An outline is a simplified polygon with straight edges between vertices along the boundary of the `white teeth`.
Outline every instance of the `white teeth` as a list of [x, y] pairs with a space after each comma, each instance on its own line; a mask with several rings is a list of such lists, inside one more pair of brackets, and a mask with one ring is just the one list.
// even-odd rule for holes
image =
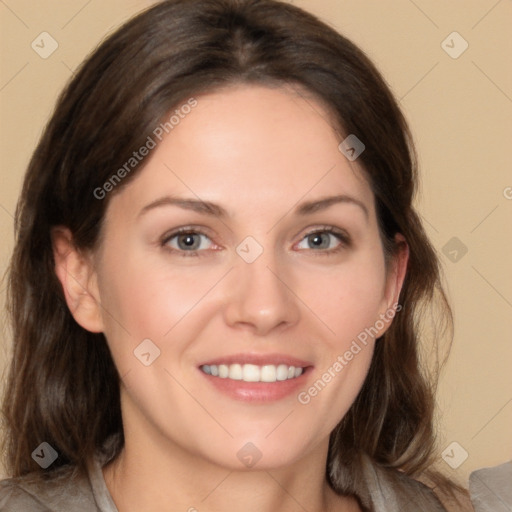
[[242, 379], [246, 382], [259, 382], [260, 380], [260, 373], [261, 375], [260, 369], [257, 365], [247, 364], [246, 363], [243, 367], [243, 375]]
[[233, 380], [242, 380], [242, 368], [240, 364], [233, 364], [229, 366], [229, 371], [228, 378], [232, 379]]
[[276, 367], [273, 365], [266, 365], [261, 368], [260, 380], [263, 382], [275, 382], [276, 380]]
[[278, 381], [282, 381], [287, 380], [288, 376], [288, 366], [282, 364], [277, 367], [277, 379]]
[[252, 364], [233, 364], [229, 365], [223, 364], [218, 365], [205, 365], [201, 366], [201, 370], [205, 373], [214, 377], [227, 378], [234, 380], [242, 380], [245, 382], [265, 382], [270, 383], [278, 381], [283, 381], [299, 377], [303, 372], [303, 368], [299, 367], [290, 366], [283, 364], [277, 365], [268, 365], [260, 366]]

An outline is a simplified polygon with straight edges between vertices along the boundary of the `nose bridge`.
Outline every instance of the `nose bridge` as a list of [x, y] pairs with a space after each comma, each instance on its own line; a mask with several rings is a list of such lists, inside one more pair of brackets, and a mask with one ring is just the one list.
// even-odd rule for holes
[[[232, 274], [232, 292], [229, 296], [229, 301], [226, 306], [227, 322], [231, 325], [241, 324], [248, 325], [261, 334], [268, 332], [277, 326], [286, 324], [290, 325], [296, 322], [299, 316], [298, 306], [294, 296], [286, 284], [287, 278], [286, 265], [278, 260], [275, 251], [269, 248], [263, 249], [259, 255], [253, 260], [245, 259], [239, 248], [238, 252], [240, 257]], [[241, 249], [248, 249], [241, 243]], [[249, 246], [249, 252], [255, 248]]]

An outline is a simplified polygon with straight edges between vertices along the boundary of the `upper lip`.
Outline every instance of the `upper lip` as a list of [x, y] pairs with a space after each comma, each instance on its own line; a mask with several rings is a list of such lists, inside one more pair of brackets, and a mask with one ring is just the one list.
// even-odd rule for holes
[[199, 366], [207, 365], [234, 364], [252, 364], [260, 366], [269, 365], [275, 365], [284, 364], [288, 366], [300, 367], [304, 368], [313, 365], [309, 362], [286, 354], [253, 354], [241, 353], [217, 357], [201, 363]]

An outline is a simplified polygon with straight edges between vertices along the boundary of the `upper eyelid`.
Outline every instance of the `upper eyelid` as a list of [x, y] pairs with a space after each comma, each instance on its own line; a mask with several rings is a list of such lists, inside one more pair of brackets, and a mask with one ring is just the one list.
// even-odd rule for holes
[[199, 226], [189, 225], [191, 226], [185, 226], [177, 228], [170, 230], [160, 237], [162, 241], [171, 239], [181, 234], [193, 233], [194, 234], [201, 234], [210, 238], [209, 229], [205, 227]]
[[196, 249], [188, 251], [182, 250], [178, 248], [168, 247], [170, 241], [177, 237], [181, 235], [187, 234], [191, 234], [200, 235], [207, 237], [211, 242], [213, 246], [213, 250], [216, 250], [217, 245], [208, 234], [203, 232], [201, 229], [195, 228], [183, 227], [185, 228], [179, 228], [170, 232], [162, 237], [159, 242], [159, 245], [166, 250], [177, 253], [181, 253], [182, 256], [190, 256], [194, 255], [199, 256], [206, 251], [203, 249]]
[[[347, 246], [347, 247], [352, 245], [352, 238], [350, 234], [345, 230], [327, 226], [321, 229], [315, 229], [304, 234], [297, 244], [301, 242], [307, 237], [313, 235], [317, 233], [326, 233], [336, 237], [341, 244]], [[331, 250], [327, 249], [326, 251], [328, 252]], [[322, 252], [320, 250], [314, 252]]]
[[[321, 225], [323, 226], [312, 227], [309, 231], [306, 227], [307, 231], [302, 236], [297, 243], [301, 241], [306, 237], [316, 233], [328, 233], [338, 237], [342, 243], [352, 243], [352, 237], [348, 231], [344, 229], [329, 225]], [[206, 236], [215, 245], [217, 245], [207, 231], [209, 231], [207, 228], [198, 226], [185, 226], [172, 230], [161, 238], [161, 243], [166, 244], [171, 240], [176, 237], [183, 234], [196, 234]], [[294, 238], [300, 234], [302, 230], [294, 236]]]

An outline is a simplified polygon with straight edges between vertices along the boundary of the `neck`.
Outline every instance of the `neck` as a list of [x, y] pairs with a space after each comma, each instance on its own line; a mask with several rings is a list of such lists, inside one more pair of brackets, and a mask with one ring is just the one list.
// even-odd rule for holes
[[210, 512], [223, 510], [243, 510], [247, 512], [294, 512], [301, 510], [312, 512], [359, 512], [355, 499], [336, 495], [325, 482], [320, 485], [310, 479], [302, 473], [285, 469], [244, 472], [231, 471], [226, 469], [207, 467], [196, 467], [192, 471], [177, 464], [169, 464], [165, 473], [152, 463], [149, 467], [139, 461], [130, 460], [129, 448], [125, 448], [119, 458], [113, 463], [104, 468], [105, 480], [119, 512], [168, 512], [169, 504], [173, 504], [172, 509], [187, 512]]
[[312, 451], [288, 466], [273, 468], [242, 470], [224, 467], [199, 455], [190, 448], [175, 443], [147, 422], [124, 423], [125, 446], [117, 458], [102, 469], [105, 481], [119, 512], [168, 512], [171, 503], [173, 510], [188, 512], [207, 512], [231, 510], [243, 510], [247, 512], [294, 512], [298, 511], [319, 512], [353, 512], [361, 511], [354, 498], [337, 495], [328, 485], [325, 474], [328, 439]]

